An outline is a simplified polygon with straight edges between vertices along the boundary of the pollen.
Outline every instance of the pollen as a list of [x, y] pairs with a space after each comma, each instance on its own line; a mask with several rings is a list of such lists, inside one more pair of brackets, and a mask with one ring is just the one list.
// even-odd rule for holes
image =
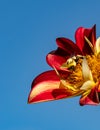
[[86, 57], [88, 64], [89, 67], [92, 73], [93, 79], [95, 83], [99, 81], [97, 80], [100, 80], [100, 57], [98, 57], [94, 55], [87, 55]]

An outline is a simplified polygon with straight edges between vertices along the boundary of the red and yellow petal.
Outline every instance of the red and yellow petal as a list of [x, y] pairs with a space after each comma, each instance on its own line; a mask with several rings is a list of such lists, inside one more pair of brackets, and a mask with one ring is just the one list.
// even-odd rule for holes
[[55, 71], [51, 70], [52, 71], [48, 71], [43, 73], [36, 77], [33, 81], [32, 86], [28, 99], [28, 103], [34, 103], [47, 101], [54, 100], [65, 97], [66, 95], [66, 93], [64, 93], [64, 90], [59, 91], [59, 97], [56, 98], [55, 96], [56, 94], [55, 95], [56, 91], [55, 93], [54, 90], [58, 90], [59, 88], [60, 81], [58, 76], [57, 76]]
[[78, 46], [83, 53], [84, 55], [89, 54], [93, 53], [92, 52], [91, 48], [85, 39], [86, 36], [88, 39], [93, 45], [93, 47], [96, 41], [96, 33], [95, 29], [96, 31], [95, 27], [96, 29], [95, 25], [91, 28], [86, 28], [80, 27], [76, 30], [75, 37], [77, 46]]

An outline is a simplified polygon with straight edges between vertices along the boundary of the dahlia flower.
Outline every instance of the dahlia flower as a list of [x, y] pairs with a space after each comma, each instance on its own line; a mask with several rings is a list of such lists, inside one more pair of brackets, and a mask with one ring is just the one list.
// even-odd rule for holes
[[40, 102], [56, 100], [61, 99], [68, 98], [76, 96], [80, 96], [80, 100], [79, 102], [81, 106], [86, 105], [98, 105], [100, 102], [100, 38], [96, 38], [96, 26], [95, 24], [92, 28], [88, 28], [80, 27], [76, 30], [75, 35], [75, 43], [71, 40], [67, 38], [61, 37], [56, 39], [57, 47], [58, 45], [57, 49], [47, 54], [46, 59], [47, 63], [53, 68], [51, 70], [44, 72], [39, 75], [33, 80], [30, 93], [29, 92], [28, 103], [36, 103]]

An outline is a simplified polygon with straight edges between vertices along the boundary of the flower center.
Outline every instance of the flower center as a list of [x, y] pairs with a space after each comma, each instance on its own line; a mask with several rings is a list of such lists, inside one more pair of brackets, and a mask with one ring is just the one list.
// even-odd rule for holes
[[[64, 67], [68, 69], [71, 73], [67, 78], [68, 79], [65, 79], [67, 83], [68, 83], [76, 89], [82, 88], [81, 87], [84, 83], [85, 81], [86, 83], [86, 79], [85, 78], [83, 78], [88, 75], [88, 71], [89, 70], [90, 70], [92, 78], [93, 78], [93, 82], [95, 83], [99, 81], [100, 79], [100, 57], [98, 57], [95, 55], [91, 55], [81, 56], [77, 55], [75, 58], [75, 56], [71, 58], [68, 59], [67, 62], [62, 65], [62, 67]], [[87, 70], [86, 66], [85, 66], [82, 67], [82, 64], [85, 57], [87, 63], [88, 69], [88, 70]], [[83, 69], [83, 67], [84, 67], [86, 73], [85, 76], [84, 75], [82, 68]], [[89, 80], [88, 78], [87, 80]]]

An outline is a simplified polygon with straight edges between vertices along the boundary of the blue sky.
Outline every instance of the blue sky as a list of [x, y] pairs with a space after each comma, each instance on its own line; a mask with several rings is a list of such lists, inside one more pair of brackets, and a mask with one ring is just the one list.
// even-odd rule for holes
[[66, 0], [8, 0], [0, 1], [0, 60], [1, 58], [0, 67], [0, 120], [0, 129], [5, 130], [67, 130], [82, 130], [86, 130], [90, 129], [92, 130], [99, 129], [99, 124], [100, 106], [95, 107], [89, 106], [79, 107], [79, 97], [51, 102], [42, 103], [29, 105], [27, 103], [27, 99], [30, 89], [32, 80], [40, 73], [50, 69], [45, 60], [46, 54], [52, 50], [56, 49], [55, 39], [62, 36], [67, 37], [74, 40], [74, 34], [76, 29], [80, 26], [91, 27], [95, 24], [97, 25], [97, 38], [100, 34], [100, 0], [86, 0], [82, 1], [78, 0], [75, 1], [73, 0], [68, 1]]

